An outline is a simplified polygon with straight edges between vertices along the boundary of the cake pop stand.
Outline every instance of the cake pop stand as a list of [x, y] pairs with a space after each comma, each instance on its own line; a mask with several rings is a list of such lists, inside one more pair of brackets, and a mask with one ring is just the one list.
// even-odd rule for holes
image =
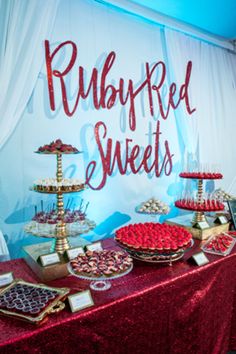
[[[210, 173], [197, 173], [191, 172], [193, 173], [180, 173], [179, 177], [184, 178], [191, 179], [195, 179], [198, 181], [197, 192], [197, 204], [200, 205], [203, 203], [203, 180], [210, 180], [221, 179], [224, 177], [220, 174]], [[191, 224], [195, 224], [201, 222], [207, 222], [206, 217], [205, 219], [204, 211], [201, 209], [197, 210], [196, 210]], [[215, 210], [210, 210], [213, 211]]]
[[[194, 238], [204, 240], [208, 238], [213, 235], [223, 232], [229, 231], [229, 222], [221, 225], [215, 225], [215, 217], [207, 217], [204, 213], [204, 211], [199, 209], [199, 210], [195, 211], [193, 218], [192, 215], [193, 214], [181, 215], [171, 219], [166, 220], [165, 222], [171, 225], [175, 225], [185, 227], [189, 231], [190, 231]], [[224, 177], [219, 173], [198, 173], [192, 172], [194, 173], [180, 173], [181, 178], [193, 179], [197, 180], [198, 185], [197, 192], [197, 203], [201, 205], [203, 201], [203, 180], [210, 180], [221, 179]], [[188, 208], [184, 210], [189, 210]]]
[[91, 277], [75, 273], [70, 264], [70, 262], [67, 266], [69, 273], [74, 276], [80, 279], [90, 281], [90, 287], [92, 290], [99, 291], [104, 291], [110, 289], [111, 285], [111, 280], [114, 280], [124, 276], [130, 273], [133, 268], [133, 265], [126, 271], [122, 273], [107, 277], [103, 276], [104, 277]]

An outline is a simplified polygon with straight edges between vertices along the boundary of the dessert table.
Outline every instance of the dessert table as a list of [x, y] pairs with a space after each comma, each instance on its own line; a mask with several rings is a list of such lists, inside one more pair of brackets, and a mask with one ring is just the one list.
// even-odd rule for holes
[[[174, 263], [172, 267], [165, 265], [146, 263], [134, 260], [134, 269], [128, 275], [112, 281], [112, 287], [106, 291], [91, 291], [95, 306], [71, 314], [68, 304], [62, 312], [49, 316], [47, 322], [38, 327], [25, 322], [6, 317], [0, 316], [0, 353], [45, 353], [49, 352], [72, 353], [146, 353], [166, 353], [222, 354], [230, 350], [236, 349], [236, 245], [229, 256], [223, 257], [207, 254], [210, 262], [204, 266], [198, 267], [187, 260], [191, 255], [199, 250], [199, 241], [195, 241], [193, 248], [185, 254], [183, 259]], [[27, 281], [39, 282], [22, 258], [0, 263], [0, 273], [13, 271], [15, 278], [21, 278]], [[47, 284], [57, 287], [69, 287], [72, 293], [89, 288], [89, 282], [71, 276], [61, 279], [52, 281]], [[103, 242], [103, 247], [114, 248], [114, 241], [110, 239]]]

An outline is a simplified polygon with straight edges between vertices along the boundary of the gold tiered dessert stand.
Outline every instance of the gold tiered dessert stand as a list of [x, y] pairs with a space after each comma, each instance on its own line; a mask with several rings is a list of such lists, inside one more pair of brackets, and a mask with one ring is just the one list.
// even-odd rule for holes
[[[200, 207], [202, 205], [203, 201], [203, 179], [221, 179], [223, 176], [219, 174], [219, 176], [218, 177], [214, 177], [214, 174], [209, 174], [211, 173], [206, 174], [201, 177], [200, 175], [198, 178], [197, 174], [193, 173], [189, 173], [189, 177], [187, 177], [182, 173], [180, 173], [180, 177], [185, 178], [193, 179], [197, 179], [198, 183], [197, 190], [197, 205]], [[193, 225], [198, 225], [198, 223], [203, 222], [207, 222], [207, 220], [205, 216], [204, 211], [199, 208], [194, 214], [194, 216], [192, 222]], [[212, 211], [214, 211], [213, 208]]]
[[[192, 233], [193, 237], [197, 239], [204, 240], [208, 238], [213, 235], [215, 235], [219, 233], [224, 232], [229, 230], [229, 223], [227, 222], [223, 224], [219, 225], [215, 224], [216, 217], [208, 217], [205, 215], [205, 211], [200, 208], [195, 211], [192, 218], [192, 214], [177, 217], [166, 221], [167, 223], [175, 225], [182, 226], [188, 229]], [[216, 175], [216, 174], [207, 173], [201, 177], [201, 173], [190, 173], [186, 177], [184, 173], [180, 173], [180, 178], [196, 179], [198, 184], [197, 187], [197, 201], [196, 203], [199, 207], [203, 202], [203, 180], [208, 180], [221, 179], [223, 176], [220, 174]], [[182, 209], [190, 210], [192, 209], [182, 207]], [[181, 206], [175, 205], [179, 208]], [[214, 212], [213, 208], [211, 211]], [[202, 229], [201, 224], [203, 227]]]
[[[73, 154], [78, 154], [82, 152], [43, 152], [35, 151], [39, 154], [52, 155], [56, 155], [57, 166], [56, 173], [56, 178], [57, 186], [45, 186], [35, 185], [30, 189], [39, 193], [54, 194], [57, 196], [57, 209], [58, 221], [54, 233], [43, 234], [34, 230], [25, 228], [25, 232], [26, 232], [38, 237], [44, 237], [55, 240], [53, 243], [43, 243], [36, 245], [23, 247], [26, 254], [26, 261], [36, 274], [43, 280], [50, 280], [66, 276], [68, 272], [66, 264], [67, 262], [63, 256], [66, 250], [71, 248], [68, 238], [74, 236], [78, 236], [92, 230], [96, 225], [92, 222], [89, 223], [89, 227], [85, 231], [70, 233], [72, 232], [66, 230], [66, 224], [64, 220], [64, 213], [65, 215], [63, 196], [66, 193], [73, 193], [82, 191], [86, 188], [84, 183], [76, 185], [68, 186], [62, 185], [63, 176], [62, 161], [62, 155]], [[56, 265], [52, 265], [42, 268], [38, 262], [39, 255], [51, 253], [54, 252], [58, 252], [62, 263]], [[79, 246], [84, 246], [84, 244], [80, 244]]]
[[[86, 185], [82, 184], [77, 186], [70, 187], [64, 188], [66, 187], [59, 186], [62, 182], [63, 175], [62, 168], [62, 153], [55, 152], [49, 154], [56, 154], [57, 160], [57, 166], [56, 177], [58, 186], [56, 188], [55, 186], [51, 187], [46, 187], [43, 189], [38, 186], [34, 186], [33, 188], [36, 192], [43, 193], [52, 194], [56, 194], [57, 198], [57, 213], [59, 221], [56, 225], [55, 235], [48, 235], [48, 237], [54, 237], [55, 241], [54, 248], [57, 253], [63, 254], [66, 250], [70, 248], [68, 237], [72, 235], [66, 231], [66, 225], [64, 221], [64, 208], [63, 193], [70, 193], [83, 191]], [[36, 236], [42, 237], [42, 235], [37, 233], [32, 233]], [[73, 154], [77, 154], [74, 151]], [[41, 152], [38, 153], [42, 154]]]

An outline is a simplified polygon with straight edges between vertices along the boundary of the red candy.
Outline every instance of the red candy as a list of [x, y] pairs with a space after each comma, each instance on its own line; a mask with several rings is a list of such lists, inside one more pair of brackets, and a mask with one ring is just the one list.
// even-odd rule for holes
[[165, 250], [169, 251], [172, 250], [176, 251], [176, 250], [188, 245], [192, 238], [192, 235], [184, 228], [172, 225], [155, 223], [146, 223], [142, 224], [136, 224], [130, 225], [123, 227], [116, 232], [116, 240], [121, 244], [130, 248], [138, 250], [162, 251]]

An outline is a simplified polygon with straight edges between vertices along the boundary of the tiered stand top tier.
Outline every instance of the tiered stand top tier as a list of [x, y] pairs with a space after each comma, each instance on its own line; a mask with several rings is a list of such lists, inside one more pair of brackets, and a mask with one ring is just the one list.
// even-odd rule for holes
[[182, 178], [194, 179], [203, 180], [209, 180], [222, 179], [223, 177], [224, 176], [220, 173], [196, 172], [183, 172], [178, 175]]

